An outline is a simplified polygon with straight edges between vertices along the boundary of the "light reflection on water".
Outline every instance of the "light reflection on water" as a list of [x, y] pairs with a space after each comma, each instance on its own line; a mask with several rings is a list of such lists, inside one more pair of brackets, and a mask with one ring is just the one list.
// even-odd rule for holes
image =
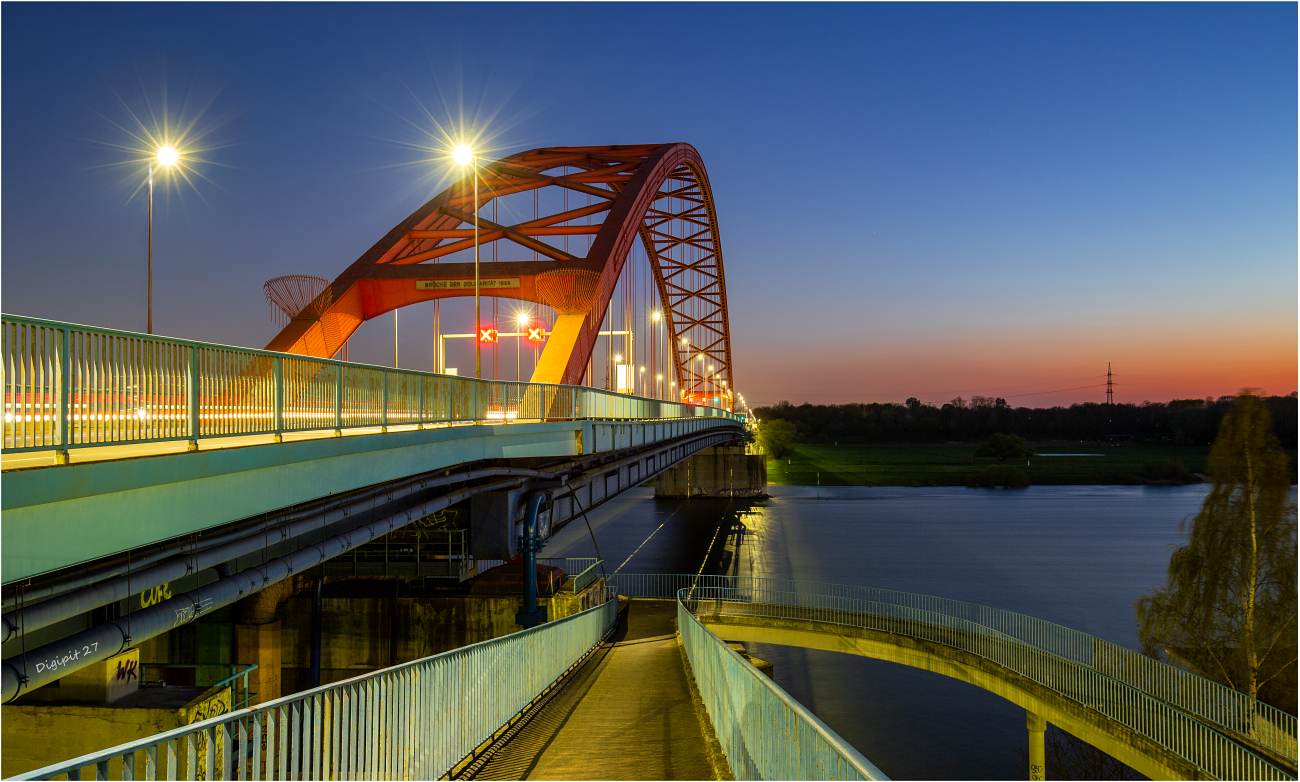
[[[653, 500], [649, 489], [617, 500], [591, 517], [610, 571], [641, 546], [623, 569], [628, 572], [720, 572], [879, 587], [946, 597], [1028, 614], [1138, 649], [1132, 604], [1140, 595], [1163, 583], [1170, 547], [1180, 541], [1179, 525], [1198, 510], [1207, 486], [1180, 487], [1056, 486], [1013, 491], [956, 488], [772, 487], [773, 498], [755, 503]], [[1025, 740], [1024, 711], [976, 687], [924, 671], [843, 654], [754, 644], [750, 651], [775, 663], [776, 681], [894, 779], [1006, 779], [1019, 777], [1018, 752]], [[582, 522], [560, 531], [543, 556], [590, 556], [592, 543]]]

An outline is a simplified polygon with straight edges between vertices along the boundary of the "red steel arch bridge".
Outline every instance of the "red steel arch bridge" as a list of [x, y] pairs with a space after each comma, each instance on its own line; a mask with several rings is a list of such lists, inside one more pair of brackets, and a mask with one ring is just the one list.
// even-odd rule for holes
[[[474, 245], [487, 260], [480, 265], [480, 295], [535, 303], [549, 326], [547, 343], [532, 373], [532, 382], [595, 385], [595, 363], [615, 364], [614, 351], [637, 353], [624, 362], [636, 372], [627, 387], [645, 395], [678, 401], [711, 402], [730, 409], [735, 388], [724, 271], [717, 214], [708, 177], [700, 153], [688, 143], [659, 144], [538, 148], [479, 165], [463, 177], [403, 220], [336, 278], [267, 345], [269, 350], [321, 357], [334, 356], [363, 322], [412, 304], [474, 295]], [[603, 352], [597, 347], [600, 335], [608, 335]], [[478, 239], [473, 228], [478, 209]]]

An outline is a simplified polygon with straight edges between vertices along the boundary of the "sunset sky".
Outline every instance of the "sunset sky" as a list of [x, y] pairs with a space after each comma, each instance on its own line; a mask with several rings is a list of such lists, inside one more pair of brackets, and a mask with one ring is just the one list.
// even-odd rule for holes
[[[728, 285], [736, 386], [753, 403], [943, 400], [980, 393], [1031, 406], [1103, 400], [1107, 361], [1115, 368], [1117, 402], [1217, 396], [1248, 386], [1283, 395], [1297, 388], [1297, 6], [1293, 4], [376, 5], [14, 4], [3, 5], [0, 305], [4, 312], [144, 331], [145, 217], [137, 170], [123, 165], [124, 125], [152, 110], [193, 124], [208, 151], [194, 184], [159, 191], [155, 231], [155, 332], [260, 348], [276, 333], [260, 285], [277, 274], [306, 273], [331, 279], [447, 181], [419, 149], [435, 122], [487, 128], [500, 155], [539, 146], [687, 141], [701, 150], [716, 196]], [[416, 306], [402, 313], [404, 366], [430, 368], [428, 314]], [[388, 363], [391, 320], [368, 322], [352, 341], [352, 359]]]

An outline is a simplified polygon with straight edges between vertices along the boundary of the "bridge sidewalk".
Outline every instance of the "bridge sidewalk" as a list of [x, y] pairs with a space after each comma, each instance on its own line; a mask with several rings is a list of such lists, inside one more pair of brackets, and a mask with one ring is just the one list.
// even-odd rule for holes
[[635, 600], [631, 602], [612, 641], [516, 737], [499, 750], [474, 778], [479, 779], [594, 779], [617, 780], [730, 779], [727, 764], [701, 705], [692, 695], [684, 656], [676, 637], [676, 602]]

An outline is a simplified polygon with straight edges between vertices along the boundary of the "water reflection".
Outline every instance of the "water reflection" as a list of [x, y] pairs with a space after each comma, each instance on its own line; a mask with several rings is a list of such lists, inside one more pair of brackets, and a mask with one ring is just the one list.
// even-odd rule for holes
[[[592, 513], [592, 527], [604, 557], [627, 572], [720, 573], [874, 586], [953, 598], [1023, 612], [1138, 649], [1132, 604], [1138, 596], [1163, 582], [1171, 544], [1179, 543], [1178, 524], [1198, 509], [1207, 487], [1100, 487], [1035, 487], [1022, 491], [837, 487], [803, 487], [771, 487], [774, 497], [765, 501], [655, 500], [650, 489], [640, 489]], [[1019, 777], [1018, 748], [1025, 742], [1024, 711], [983, 690], [935, 674], [861, 657], [757, 644], [750, 651], [775, 663], [776, 681], [894, 779], [1003, 779]], [[579, 522], [558, 533], [543, 556], [594, 556], [586, 526]]]

